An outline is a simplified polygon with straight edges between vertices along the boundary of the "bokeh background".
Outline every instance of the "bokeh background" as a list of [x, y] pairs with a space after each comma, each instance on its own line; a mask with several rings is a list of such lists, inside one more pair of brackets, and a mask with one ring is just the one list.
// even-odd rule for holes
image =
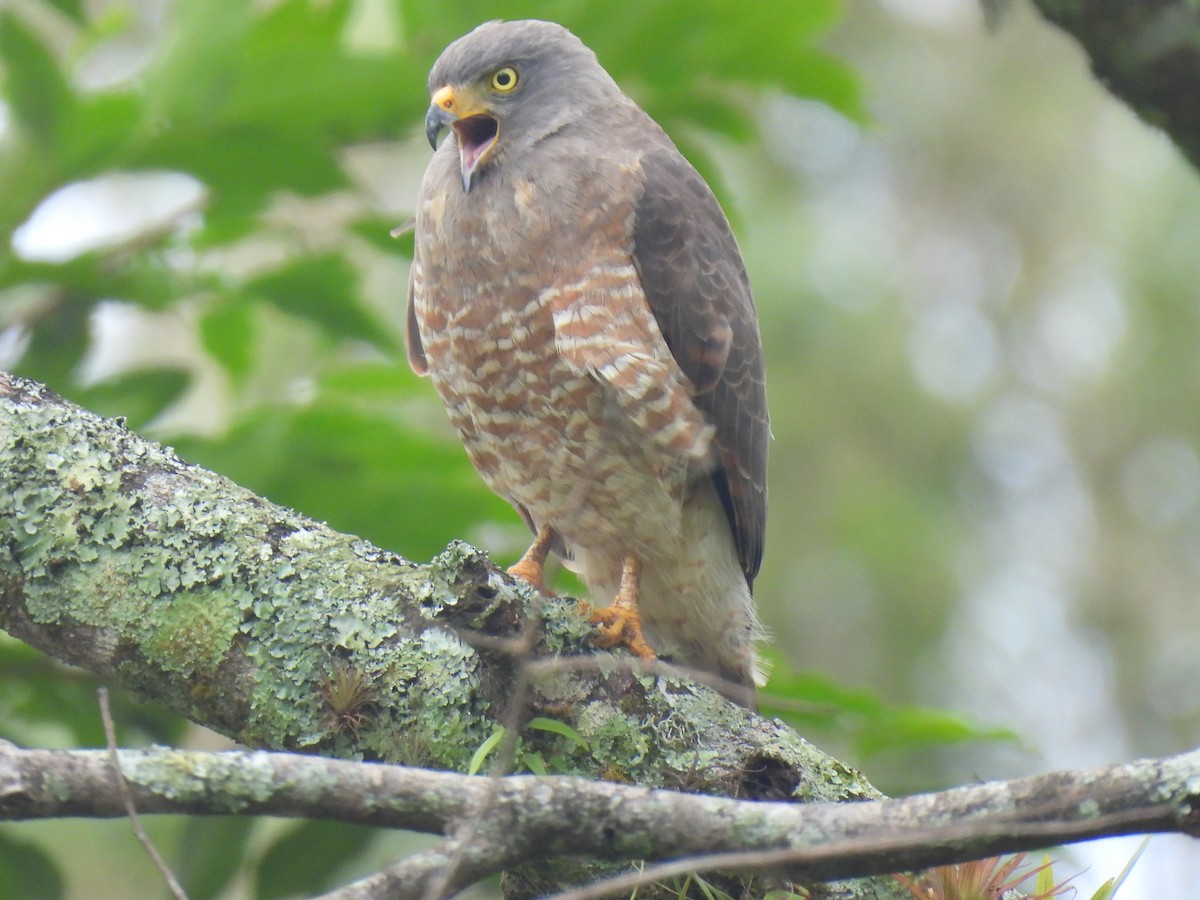
[[[775, 711], [893, 794], [1175, 752], [1200, 744], [1200, 184], [1174, 147], [1101, 89], [1077, 46], [1018, 0], [989, 29], [975, 0], [798, 0], [790, 5], [701, 0], [495, 2], [391, 0], [0, 0], [0, 367], [39, 379], [88, 408], [114, 416], [272, 499], [421, 561], [463, 536], [510, 562], [528, 538], [514, 514], [482, 488], [447, 426], [431, 387], [412, 376], [403, 360], [404, 293], [411, 241], [388, 233], [409, 219], [428, 150], [422, 131], [426, 69], [447, 42], [487, 18], [549, 17], [572, 27], [713, 182], [735, 225], [756, 290], [768, 359], [773, 431], [769, 541], [757, 593], [773, 638]], [[195, 898], [304, 896], [384, 864], [410, 840], [338, 825], [160, 818], [149, 825]], [[167, 894], [122, 821], [0, 824], [0, 897], [153, 897]], [[102, 745], [92, 681], [0, 635], [0, 736], [32, 747]], [[1200, 851], [1184, 838], [1155, 837], [1121, 893], [1123, 900], [1200, 897]], [[217, 738], [121, 696], [116, 709], [123, 742], [221, 746]], [[1124, 838], [1056, 852], [1084, 896], [1121, 869], [1138, 843]]]

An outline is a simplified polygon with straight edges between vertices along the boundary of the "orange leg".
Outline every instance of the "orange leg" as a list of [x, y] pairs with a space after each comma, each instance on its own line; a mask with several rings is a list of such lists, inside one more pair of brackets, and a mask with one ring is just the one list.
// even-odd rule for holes
[[655, 653], [644, 638], [638, 608], [642, 563], [636, 556], [626, 556], [623, 564], [620, 588], [610, 607], [599, 609], [588, 607], [590, 619], [599, 624], [599, 635], [595, 641], [600, 647], [609, 648], [620, 645], [626, 646], [633, 655], [645, 660], [655, 659]]
[[554, 597], [553, 593], [546, 588], [544, 582], [544, 566], [555, 537], [554, 531], [548, 526], [541, 526], [533, 542], [518, 562], [508, 569], [508, 574], [526, 581], [539, 592], [548, 597]]

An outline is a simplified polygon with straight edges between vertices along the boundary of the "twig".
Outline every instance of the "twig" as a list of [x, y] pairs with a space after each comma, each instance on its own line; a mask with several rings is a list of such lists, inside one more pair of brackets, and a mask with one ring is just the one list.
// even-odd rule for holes
[[658, 659], [645, 660], [630, 656], [626, 657], [609, 654], [546, 657], [530, 660], [526, 663], [529, 674], [533, 676], [566, 672], [596, 672], [601, 673], [625, 670], [633, 673], [683, 679], [710, 687], [730, 699], [736, 700], [744, 705], [753, 699], [753, 691], [744, 685], [710, 673]]
[[511, 700], [503, 717], [504, 736], [489, 771], [488, 789], [467, 820], [456, 829], [452, 841], [452, 853], [441, 873], [431, 880], [422, 896], [422, 900], [442, 900], [456, 877], [469, 847], [476, 838], [480, 823], [490, 812], [501, 784], [501, 778], [512, 770], [520, 735], [520, 725], [528, 706], [528, 697], [530, 685], [530, 658], [541, 637], [541, 595], [535, 591], [520, 637], [508, 651], [517, 662], [517, 669], [513, 678]]
[[[634, 891], [641, 886], [687, 875], [718, 871], [726, 873], [776, 871], [802, 875], [806, 868], [844, 861], [855, 861], [890, 857], [911, 847], [914, 842], [927, 846], [957, 847], [976, 840], [999, 837], [1012, 833], [1013, 823], [961, 822], [945, 826], [929, 826], [900, 834], [835, 839], [818, 845], [796, 846], [767, 850], [705, 854], [642, 867], [637, 871], [597, 881], [587, 885], [548, 896], [543, 900], [596, 900]], [[1063, 836], [1063, 822], [1021, 822], [1022, 837], [1037, 843], [1054, 844]], [[1120, 833], [1122, 828], [1136, 827], [1136, 816], [1115, 814], [1093, 820], [1090, 824], [1112, 834]], [[1148, 822], [1162, 815], [1160, 808], [1145, 811], [1145, 818]], [[966, 861], [960, 851], [954, 861]]]
[[178, 900], [188, 900], [187, 895], [143, 828], [127, 781], [121, 767], [117, 747], [115, 729], [110, 708], [107, 687], [99, 687], [97, 693], [103, 727], [105, 732], [111, 770], [134, 834], [166, 882], [171, 893]]
[[[453, 855], [448, 843], [413, 854], [395, 865], [323, 895], [315, 900], [417, 900], [424, 896], [433, 880], [443, 874], [450, 864]], [[508, 862], [507, 858], [491, 859], [476, 851], [470, 865], [464, 865], [461, 859], [456, 866], [456, 874], [462, 884], [469, 884], [503, 868]]]

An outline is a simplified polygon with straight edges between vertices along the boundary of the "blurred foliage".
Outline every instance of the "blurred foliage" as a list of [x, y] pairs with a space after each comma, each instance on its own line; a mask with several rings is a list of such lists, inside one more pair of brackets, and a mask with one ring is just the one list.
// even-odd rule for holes
[[827, 677], [815, 672], [791, 673], [780, 660], [772, 666], [770, 680], [760, 696], [761, 711], [764, 715], [777, 716], [817, 744], [834, 740], [848, 744], [856, 761], [868, 764], [877, 754], [890, 751], [903, 752], [924, 747], [945, 747], [970, 741], [1015, 741], [1018, 736], [1009, 730], [983, 727], [961, 715], [911, 704], [891, 704], [871, 691], [839, 685]]
[[[781, 91], [819, 100], [853, 118], [862, 117], [855, 78], [816, 43], [839, 15], [837, 0], [758, 8], [726, 0], [500, 2], [389, 0], [284, 0], [259, 5], [233, 0], [124, 4], [31, 1], [0, 11], [0, 57], [4, 106], [0, 108], [0, 362], [103, 414], [124, 416], [133, 427], [170, 440], [184, 455], [282, 503], [420, 559], [491, 521], [513, 523], [512, 512], [483, 487], [446, 427], [432, 394], [403, 362], [404, 280], [398, 261], [411, 251], [411, 240], [392, 241], [387, 232], [407, 217], [414, 195], [389, 196], [354, 169], [355, 148], [393, 148], [399, 164], [418, 170], [428, 153], [419, 141], [427, 69], [445, 44], [485, 19], [537, 16], [564, 22], [594, 48], [611, 72], [668, 128], [719, 189], [723, 180], [700, 135], [747, 145], [758, 140], [762, 98]], [[314, 822], [267, 831], [238, 818], [157, 824], [191, 896], [294, 896], [327, 887], [373, 844], [368, 832], [348, 826]], [[47, 747], [103, 745], [92, 680], [0, 636], [0, 737]], [[0, 829], [0, 882], [26, 897], [64, 897], [70, 892], [47, 845], [25, 839], [36, 830]], [[182, 742], [185, 723], [117, 697], [122, 743]], [[78, 229], [90, 200], [105, 191], [144, 213], [130, 228]], [[131, 871], [115, 867], [116, 884], [89, 884], [93, 897], [134, 891]], [[877, 724], [881, 706], [864, 715], [863, 698], [831, 690], [821, 699], [827, 708], [843, 702]], [[136, 852], [118, 822], [93, 827]], [[161, 208], [148, 179], [175, 176]]]
[[[756, 287], [769, 363], [773, 418], [772, 513], [764, 571], [755, 585], [779, 656], [763, 704], [894, 792], [1012, 771], [1017, 754], [1075, 740], [1088, 762], [1187, 746], [1197, 726], [1200, 475], [1189, 475], [1200, 436], [1195, 289], [1200, 193], [1163, 146], [1101, 96], [1076, 53], [1017, 6], [999, 34], [949, 19], [972, 4], [737, 3], [732, 0], [447, 0], [20, 0], [0, 8], [0, 364], [162, 440], [263, 495], [418, 560], [465, 536], [508, 560], [527, 539], [513, 512], [484, 488], [449, 430], [431, 387], [413, 376], [402, 358], [406, 263], [412, 239], [388, 234], [408, 219], [428, 150], [421, 132], [427, 69], [445, 44], [485, 19], [539, 16], [568, 24], [711, 180], [734, 222]], [[400, 838], [345, 826], [166, 818], [147, 823], [195, 898], [281, 895], [343, 881], [405, 851]], [[0, 826], [0, 883], [30, 896], [152, 896], [163, 889], [123, 822]], [[35, 746], [96, 746], [102, 742], [92, 680], [0, 635], [0, 737]], [[114, 695], [122, 743], [196, 741], [183, 723]], [[1024, 739], [907, 701], [916, 695], [1020, 727]], [[869, 117], [855, 75], [821, 46], [831, 39], [871, 87]]]

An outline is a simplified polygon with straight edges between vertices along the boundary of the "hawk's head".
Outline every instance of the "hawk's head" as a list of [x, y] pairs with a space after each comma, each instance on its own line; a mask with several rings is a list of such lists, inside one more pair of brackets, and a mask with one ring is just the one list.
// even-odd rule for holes
[[599, 64], [593, 52], [565, 28], [554, 23], [536, 20], [486, 23], [449, 45], [433, 66], [428, 81], [432, 101], [424, 123], [431, 146], [436, 148], [439, 135], [448, 124], [453, 130], [459, 151], [464, 192], [469, 191], [476, 173], [486, 165], [529, 146], [576, 119], [584, 117], [621, 92]]

